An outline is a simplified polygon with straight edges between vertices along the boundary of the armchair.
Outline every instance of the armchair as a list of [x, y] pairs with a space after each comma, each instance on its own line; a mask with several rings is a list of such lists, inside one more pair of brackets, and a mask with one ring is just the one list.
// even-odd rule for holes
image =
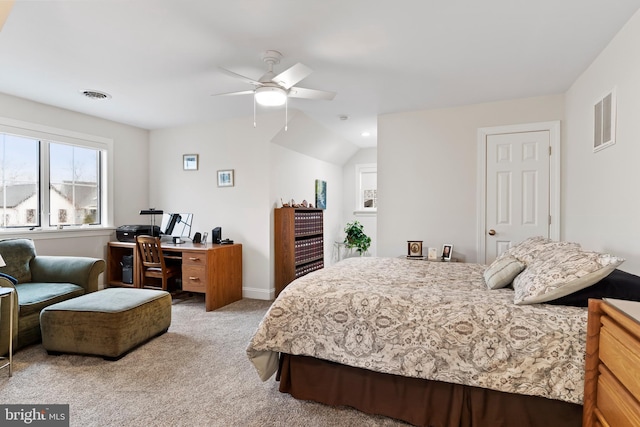
[[[105, 261], [97, 258], [60, 256], [37, 256], [33, 241], [29, 239], [0, 239], [0, 254], [7, 265], [0, 268], [0, 287], [14, 287], [14, 321], [13, 348], [18, 349], [41, 340], [39, 317], [41, 310], [49, 305], [98, 290], [98, 277], [105, 269]], [[0, 356], [8, 353], [9, 314], [8, 304], [0, 307]]]

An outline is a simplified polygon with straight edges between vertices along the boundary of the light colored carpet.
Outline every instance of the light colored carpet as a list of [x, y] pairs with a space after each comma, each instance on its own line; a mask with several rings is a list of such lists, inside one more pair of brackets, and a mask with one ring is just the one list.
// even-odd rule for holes
[[382, 417], [370, 416], [349, 408], [335, 408], [311, 402], [300, 401], [278, 391], [278, 384], [273, 378], [262, 383], [246, 356], [245, 349], [259, 322], [271, 302], [245, 299], [212, 312], [205, 312], [203, 297], [195, 297], [173, 302], [172, 323], [168, 332], [136, 349], [117, 361], [106, 361], [101, 358], [72, 355], [48, 356], [41, 345], [30, 346], [17, 352], [14, 358], [14, 375], [9, 379], [7, 369], [0, 371], [0, 402], [26, 404], [70, 404], [70, 426], [306, 426], [407, 426], [401, 422]]

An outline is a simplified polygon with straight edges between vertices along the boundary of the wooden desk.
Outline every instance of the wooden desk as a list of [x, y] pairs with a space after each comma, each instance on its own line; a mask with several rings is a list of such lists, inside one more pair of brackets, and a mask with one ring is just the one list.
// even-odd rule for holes
[[[161, 243], [165, 258], [180, 260], [182, 267], [182, 291], [204, 293], [206, 311], [211, 311], [238, 300], [242, 299], [242, 244], [225, 245], [213, 244], [194, 244], [190, 242], [181, 244]], [[107, 261], [107, 286], [141, 288], [142, 278], [142, 270], [136, 244], [132, 242], [118, 242], [108, 242]], [[122, 258], [127, 255], [133, 255], [133, 284], [122, 283]]]

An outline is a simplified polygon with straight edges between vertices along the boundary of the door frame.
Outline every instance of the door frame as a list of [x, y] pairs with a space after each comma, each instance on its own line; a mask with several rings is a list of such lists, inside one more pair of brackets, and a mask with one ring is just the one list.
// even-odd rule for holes
[[560, 235], [560, 199], [561, 189], [560, 174], [561, 170], [560, 127], [560, 121], [545, 122], [478, 128], [477, 139], [478, 143], [477, 158], [477, 217], [476, 262], [484, 264], [486, 257], [486, 191], [486, 171], [487, 137], [490, 135], [539, 131], [549, 131], [551, 151], [549, 173], [549, 210], [551, 218], [549, 229], [549, 238], [559, 241]]

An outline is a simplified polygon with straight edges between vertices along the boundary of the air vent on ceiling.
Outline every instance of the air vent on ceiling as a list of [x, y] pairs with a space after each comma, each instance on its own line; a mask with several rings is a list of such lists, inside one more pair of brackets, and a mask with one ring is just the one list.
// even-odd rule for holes
[[93, 90], [82, 90], [81, 92], [85, 97], [97, 100], [108, 99], [112, 98], [110, 97], [112, 96], [106, 93]]

